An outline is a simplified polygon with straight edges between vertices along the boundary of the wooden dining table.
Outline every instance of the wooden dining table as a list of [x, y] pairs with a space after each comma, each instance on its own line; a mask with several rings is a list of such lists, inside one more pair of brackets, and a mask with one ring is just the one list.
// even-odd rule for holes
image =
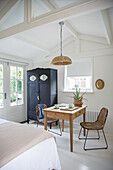
[[[85, 122], [86, 107], [88, 106], [77, 107], [77, 108], [73, 110], [74, 109], [67, 109], [67, 105], [66, 107], [60, 107], [57, 109], [56, 110], [54, 106], [52, 107], [51, 107], [43, 109], [44, 113], [44, 129], [47, 130], [47, 117], [58, 119], [62, 119], [62, 131], [64, 131], [64, 120], [69, 120], [70, 124], [70, 151], [73, 152], [73, 120], [80, 116], [81, 115], [83, 115], [83, 122]], [[85, 128], [84, 130], [84, 137], [85, 135]]]

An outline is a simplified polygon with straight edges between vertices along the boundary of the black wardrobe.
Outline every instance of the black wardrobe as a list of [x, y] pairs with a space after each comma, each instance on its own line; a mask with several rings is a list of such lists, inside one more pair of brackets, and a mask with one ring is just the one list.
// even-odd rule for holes
[[37, 120], [36, 117], [36, 110], [35, 108], [37, 104], [46, 104], [48, 107], [53, 105], [57, 103], [57, 70], [53, 69], [48, 69], [38, 68], [36, 69], [27, 71], [27, 120], [29, 124], [29, 119], [33, 120]]

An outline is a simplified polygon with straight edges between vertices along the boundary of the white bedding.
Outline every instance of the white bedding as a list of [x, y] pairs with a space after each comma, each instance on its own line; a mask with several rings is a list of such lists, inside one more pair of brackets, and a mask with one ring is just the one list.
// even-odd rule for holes
[[[18, 156], [14, 159], [1, 168], [0, 169], [1, 170], [50, 170], [54, 169], [57, 170], [61, 170], [61, 168], [58, 154], [56, 144], [54, 138], [50, 138], [36, 145], [22, 154]], [[0, 124], [6, 122], [6, 120], [0, 119]]]

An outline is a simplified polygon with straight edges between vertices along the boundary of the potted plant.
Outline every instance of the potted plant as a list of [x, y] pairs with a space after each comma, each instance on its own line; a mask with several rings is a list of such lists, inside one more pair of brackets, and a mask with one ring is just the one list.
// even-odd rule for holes
[[85, 92], [80, 95], [80, 88], [77, 88], [80, 86], [76, 85], [75, 84], [76, 91], [73, 93], [74, 103], [73, 102], [74, 106], [78, 106], [81, 107], [83, 103], [82, 101], [83, 97], [83, 95], [87, 92]]

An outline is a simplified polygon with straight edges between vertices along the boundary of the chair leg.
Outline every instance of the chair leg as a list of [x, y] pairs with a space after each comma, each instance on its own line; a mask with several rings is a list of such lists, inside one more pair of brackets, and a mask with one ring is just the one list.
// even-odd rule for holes
[[[86, 142], [88, 138], [87, 139], [88, 135], [88, 129], [87, 132], [85, 140], [83, 149], [86, 151], [87, 150], [94, 150], [103, 149], [107, 149], [108, 147], [107, 141], [103, 128], [102, 130], [105, 141], [106, 145], [106, 147], [103, 147], [99, 148], [101, 147], [95, 148], [86, 148], [85, 145], [86, 147]], [[99, 132], [98, 133], [99, 135]], [[100, 138], [100, 135], [99, 136]]]
[[99, 129], [98, 131], [97, 129], [98, 137], [97, 139], [100, 139]]
[[62, 131], [59, 120], [58, 123], [60, 131], [60, 136], [62, 136]]
[[60, 120], [56, 121], [56, 127], [58, 125], [58, 121]]
[[39, 123], [37, 120], [37, 126], [38, 128], [38, 123]]
[[[87, 138], [88, 141], [89, 140], [99, 140], [100, 138], [99, 131], [97, 129], [98, 137], [96, 138]], [[85, 140], [86, 138], [86, 137], [81, 138], [80, 135], [81, 135], [82, 127], [81, 128], [78, 136], [79, 140]]]
[[[82, 131], [82, 126], [79, 132], [79, 136], [78, 137], [79, 139], [83, 139], [83, 138], [80, 138], [81, 132]], [[85, 138], [84, 139], [85, 139]]]
[[52, 124], [50, 124], [50, 130], [52, 128]]
[[84, 144], [84, 147], [83, 147], [86, 152], [86, 148], [85, 148], [88, 135], [89, 130], [87, 130], [86, 136]]
[[106, 145], [105, 149], [109, 148], [108, 147], [107, 141], [103, 128], [102, 130], [105, 141]]
[[58, 120], [59, 130], [60, 128], [60, 133], [55, 132], [48, 129], [48, 131], [56, 134], [62, 136], [62, 131], [60, 126], [60, 122]]

